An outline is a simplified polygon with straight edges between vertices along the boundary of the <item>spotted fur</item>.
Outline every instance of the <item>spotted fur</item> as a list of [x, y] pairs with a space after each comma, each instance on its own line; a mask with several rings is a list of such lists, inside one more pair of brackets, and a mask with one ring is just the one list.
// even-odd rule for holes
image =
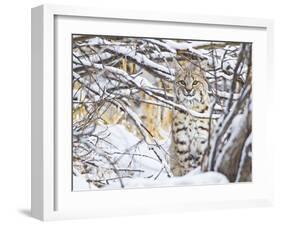
[[[172, 143], [170, 149], [170, 162], [171, 170], [174, 176], [182, 176], [201, 165], [204, 153], [208, 145], [209, 127], [209, 119], [196, 117], [178, 110], [173, 110], [172, 135]], [[180, 104], [193, 111], [200, 113], [205, 113], [209, 112], [210, 102], [208, 92], [208, 85], [204, 77], [204, 72], [197, 67], [190, 63], [182, 67], [179, 71], [174, 85], [175, 99], [176, 103]]]

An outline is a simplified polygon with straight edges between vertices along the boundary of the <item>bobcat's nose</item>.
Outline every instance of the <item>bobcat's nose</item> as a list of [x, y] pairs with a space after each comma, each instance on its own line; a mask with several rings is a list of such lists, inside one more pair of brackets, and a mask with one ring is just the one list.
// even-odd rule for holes
[[190, 95], [190, 94], [192, 90], [192, 89], [185, 88], [185, 91], [186, 95]]

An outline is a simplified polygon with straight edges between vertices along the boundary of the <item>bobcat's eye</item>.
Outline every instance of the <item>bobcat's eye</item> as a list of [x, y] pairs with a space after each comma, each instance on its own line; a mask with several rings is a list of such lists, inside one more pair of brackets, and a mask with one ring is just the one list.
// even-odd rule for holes
[[184, 80], [180, 80], [179, 82], [178, 80], [178, 84], [183, 86], [187, 85], [186, 84]]
[[196, 80], [194, 80], [192, 84], [193, 86], [198, 84], [198, 81]]

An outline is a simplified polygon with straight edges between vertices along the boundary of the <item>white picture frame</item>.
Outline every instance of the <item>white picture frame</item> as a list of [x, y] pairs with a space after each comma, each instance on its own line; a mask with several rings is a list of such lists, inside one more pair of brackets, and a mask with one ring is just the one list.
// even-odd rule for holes
[[[267, 176], [273, 167], [272, 151], [269, 147], [266, 120], [267, 115], [266, 108], [262, 108], [264, 98], [258, 93], [262, 84], [267, 83], [267, 91], [270, 92], [270, 88], [273, 82], [272, 62], [273, 56], [273, 24], [271, 20], [235, 17], [207, 16], [161, 12], [152, 12], [118, 11], [109, 8], [105, 10], [79, 7], [48, 5], [44, 5], [32, 9], [32, 187], [31, 213], [33, 217], [43, 220], [49, 220], [120, 215], [166, 212], [214, 208], [250, 207], [271, 205], [273, 200], [273, 179]], [[60, 54], [68, 53], [71, 58], [71, 52], [59, 40], [76, 31], [87, 32], [86, 26], [81, 24], [93, 23], [114, 28], [110, 23], [123, 23], [125, 20], [124, 26], [135, 26], [137, 23], [149, 29], [143, 31], [148, 35], [153, 30], [151, 26], [169, 25], [174, 26], [187, 26], [216, 29], [217, 33], [211, 31], [210, 36], [214, 37], [229, 37], [229, 33], [223, 31], [229, 29], [235, 29], [242, 32], [243, 37], [233, 33], [233, 39], [250, 41], [256, 40], [256, 49], [261, 53], [252, 59], [258, 65], [256, 72], [254, 67], [254, 73], [257, 77], [254, 82], [253, 93], [255, 104], [254, 109], [253, 130], [256, 134], [253, 139], [257, 152], [253, 170], [254, 180], [251, 184], [222, 185], [170, 188], [136, 189], [107, 191], [72, 192], [69, 183], [68, 173], [71, 158], [65, 155], [65, 151], [58, 152], [57, 147], [65, 146], [66, 151], [69, 144], [59, 141], [57, 137], [68, 136], [71, 131], [67, 131], [71, 121], [61, 126], [63, 114], [70, 109], [67, 101], [66, 107], [58, 112], [58, 105], [69, 98], [63, 94], [71, 87], [68, 83], [61, 83], [59, 74], [67, 75], [71, 66], [71, 59], [60, 61]], [[129, 35], [140, 35], [133, 29], [125, 33]], [[95, 206], [87, 204], [86, 200], [94, 200]], [[165, 29], [159, 29], [159, 35], [165, 35]], [[269, 99], [266, 103], [269, 107], [271, 103]], [[109, 24], [102, 24], [105, 20]], [[58, 67], [57, 62], [62, 62]], [[175, 36], [181, 36], [177, 32]], [[119, 32], [115, 29], [114, 34]]]

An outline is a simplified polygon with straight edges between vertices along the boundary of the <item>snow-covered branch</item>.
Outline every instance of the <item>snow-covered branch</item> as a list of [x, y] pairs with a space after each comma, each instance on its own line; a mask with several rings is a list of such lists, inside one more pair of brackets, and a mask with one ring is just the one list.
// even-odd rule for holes
[[[73, 123], [73, 174], [80, 183], [86, 183], [86, 189], [135, 187], [137, 183], [149, 186], [153, 184], [161, 186], [169, 183], [175, 185], [237, 182], [251, 180], [251, 119], [252, 115], [251, 100], [251, 44], [245, 43], [181, 40], [176, 40], [157, 38], [136, 38], [105, 36], [81, 35], [73, 35], [72, 99]], [[172, 130], [175, 109], [183, 114], [183, 119], [191, 115], [194, 123], [183, 129], [206, 129], [205, 122], [209, 121], [208, 134], [208, 144], [202, 165], [197, 169], [180, 178], [174, 177], [170, 170], [170, 162], [172, 158], [170, 154]], [[188, 105], [183, 102], [176, 101], [177, 76], [181, 73], [191, 73], [184, 65], [191, 65], [200, 71], [206, 83], [207, 95], [209, 105], [206, 111], [196, 111]], [[202, 92], [197, 98], [202, 100]]]

